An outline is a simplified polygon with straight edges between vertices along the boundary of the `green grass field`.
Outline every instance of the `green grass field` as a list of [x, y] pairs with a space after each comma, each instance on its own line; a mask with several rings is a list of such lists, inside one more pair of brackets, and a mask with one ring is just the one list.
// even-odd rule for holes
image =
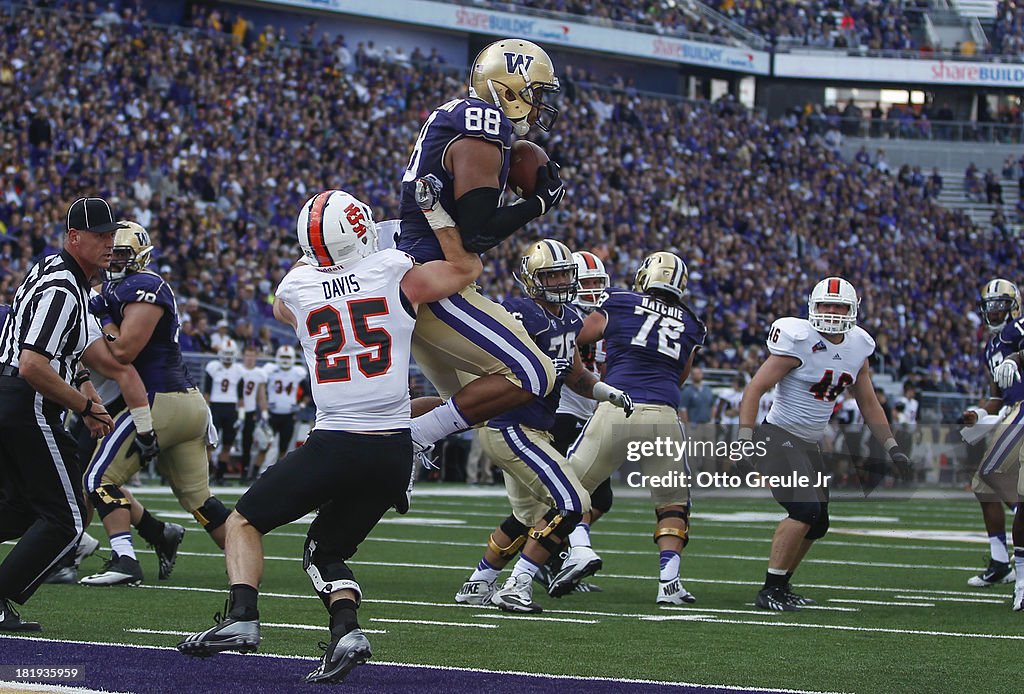
[[[782, 510], [768, 499], [698, 499], [683, 563], [684, 584], [698, 597], [697, 605], [659, 609], [654, 603], [658, 554], [650, 538], [653, 515], [647, 501], [619, 496], [610, 515], [594, 527], [594, 547], [604, 558], [604, 570], [593, 579], [605, 592], [573, 595], [554, 601], [536, 590], [545, 612], [536, 616], [509, 616], [494, 608], [456, 606], [452, 597], [478, 559], [490, 529], [507, 513], [507, 502], [498, 496], [466, 496], [470, 489], [423, 484], [408, 517], [387, 515], [351, 562], [365, 594], [360, 623], [371, 633], [377, 661], [728, 685], [847, 692], [967, 692], [989, 688], [1017, 690], [1015, 661], [1024, 641], [1024, 615], [1010, 611], [1012, 583], [988, 589], [970, 589], [965, 581], [987, 562], [988, 543], [980, 543], [981, 515], [972, 498], [834, 503], [831, 533], [815, 546], [794, 581], [799, 591], [817, 600], [817, 607], [786, 615], [759, 611], [751, 604], [763, 578], [770, 536]], [[180, 520], [188, 529], [172, 579], [158, 583], [155, 556], [144, 548], [139, 556], [148, 579], [141, 589], [45, 585], [21, 612], [43, 623], [46, 638], [173, 646], [177, 633], [204, 629], [224, 603], [226, 579], [222, 555], [191, 519]], [[305, 526], [301, 521], [267, 536], [261, 617], [265, 626], [262, 652], [316, 656], [316, 642], [326, 636], [324, 610], [313, 594], [300, 562]], [[185, 515], [169, 494], [143, 489], [136, 494], [158, 516], [180, 519]], [[82, 575], [101, 569], [103, 551], [83, 563]], [[98, 522], [89, 531], [107, 543]], [[221, 495], [230, 504], [237, 495]]]

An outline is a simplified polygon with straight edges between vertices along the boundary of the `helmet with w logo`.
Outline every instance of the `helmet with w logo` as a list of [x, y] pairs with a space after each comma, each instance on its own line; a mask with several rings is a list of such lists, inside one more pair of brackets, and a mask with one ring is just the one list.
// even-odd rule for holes
[[1021, 313], [1021, 296], [1018, 287], [1013, 283], [1005, 279], [997, 278], [988, 282], [982, 290], [978, 307], [985, 324], [990, 331], [996, 332], [1002, 329], [1007, 323], [1020, 317]]
[[523, 136], [535, 122], [542, 130], [549, 131], [558, 116], [558, 110], [543, 101], [545, 93], [558, 93], [560, 88], [551, 60], [545, 51], [532, 42], [520, 39], [503, 39], [487, 46], [478, 54], [471, 68], [469, 96], [477, 97], [497, 107], [512, 121], [516, 135]]
[[675, 254], [665, 251], [649, 254], [642, 262], [636, 274], [634, 282], [634, 290], [643, 293], [664, 292], [674, 297], [678, 300], [682, 300], [688, 281], [688, 270], [684, 261]]
[[106, 276], [108, 280], [114, 281], [122, 279], [129, 273], [143, 271], [150, 261], [154, 247], [147, 230], [136, 222], [128, 221], [119, 221], [113, 240], [112, 258], [109, 266], [106, 270]]
[[308, 262], [318, 267], [346, 266], [377, 251], [377, 231], [370, 207], [345, 191], [329, 190], [317, 194], [305, 202], [297, 218], [297, 235], [300, 246]]
[[569, 249], [560, 242], [552, 240], [542, 240], [531, 245], [521, 259], [520, 269], [516, 277], [522, 284], [530, 297], [554, 303], [566, 303], [575, 298], [577, 291], [577, 266]]

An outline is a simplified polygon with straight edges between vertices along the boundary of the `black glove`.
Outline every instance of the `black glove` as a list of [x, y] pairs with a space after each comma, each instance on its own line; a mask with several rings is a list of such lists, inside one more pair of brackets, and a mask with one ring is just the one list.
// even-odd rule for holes
[[565, 194], [564, 186], [559, 176], [559, 165], [553, 161], [549, 161], [537, 169], [535, 196], [541, 203], [541, 216], [545, 214], [561, 202]]
[[912, 479], [913, 469], [913, 465], [908, 456], [900, 450], [898, 446], [894, 446], [889, 449], [888, 453], [890, 460], [896, 468], [899, 479], [908, 480]]
[[556, 374], [556, 376], [562, 378], [572, 371], [574, 360], [570, 358], [559, 357], [552, 360]]
[[145, 466], [159, 455], [160, 451], [155, 431], [150, 432], [137, 432], [134, 440], [128, 452], [136, 451], [139, 453], [142, 465]]

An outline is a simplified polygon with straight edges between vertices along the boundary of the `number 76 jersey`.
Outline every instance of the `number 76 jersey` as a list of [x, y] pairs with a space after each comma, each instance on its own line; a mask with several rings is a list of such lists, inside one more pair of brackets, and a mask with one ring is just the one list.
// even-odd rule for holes
[[596, 309], [608, 317], [604, 333], [606, 360], [605, 382], [628, 393], [636, 404], [668, 405], [678, 409], [680, 396], [680, 377], [693, 352], [704, 344], [707, 327], [687, 306], [666, 303], [656, 297], [631, 291], [611, 289], [604, 293]]
[[770, 353], [774, 355], [795, 357], [802, 363], [784, 376], [777, 385], [775, 400], [765, 420], [806, 441], [815, 443], [819, 441], [833, 412], [836, 400], [846, 388], [854, 384], [858, 373], [875, 348], [875, 342], [867, 332], [858, 326], [846, 333], [841, 343], [834, 344], [826, 339], [805, 319], [786, 317], [775, 320], [770, 329], [766, 343]]
[[317, 268], [303, 264], [288, 272], [275, 294], [296, 317], [298, 335], [309, 372], [312, 394], [317, 410], [315, 430], [377, 431], [407, 429], [410, 421], [409, 370], [411, 341], [415, 318], [400, 289], [400, 282], [413, 265], [412, 257], [393, 249], [387, 249], [370, 255], [343, 269], [339, 267]]

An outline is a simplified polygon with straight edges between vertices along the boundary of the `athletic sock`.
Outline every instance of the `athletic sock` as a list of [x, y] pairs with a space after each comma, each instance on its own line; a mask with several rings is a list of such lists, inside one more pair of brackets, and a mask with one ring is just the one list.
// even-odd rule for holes
[[540, 567], [533, 561], [524, 555], [520, 555], [519, 559], [513, 568], [511, 576], [514, 578], [522, 574], [528, 574], [531, 578], [535, 576]]
[[568, 538], [569, 545], [573, 547], [580, 546], [591, 547], [590, 532], [590, 525], [584, 522], [580, 522], [573, 530], [570, 534]]
[[659, 581], [664, 582], [678, 578], [681, 559], [679, 552], [668, 550], [662, 550], [660, 553], [660, 568]]
[[1017, 580], [1024, 580], [1024, 547], [1018, 547], [1014, 546], [1014, 560], [1016, 571]]
[[788, 584], [787, 571], [780, 569], [775, 569], [769, 568], [766, 573], [764, 588], [783, 588]]
[[128, 531], [110, 536], [110, 541], [113, 552], [122, 557], [126, 556], [138, 560], [132, 544], [131, 532]]
[[1007, 549], [1005, 532], [994, 534], [989, 534], [990, 550], [992, 560], [1003, 563], [1009, 562], [1009, 558]]
[[495, 581], [502, 570], [495, 567], [482, 558], [469, 580], [474, 581], [482, 580], [491, 583]]
[[147, 509], [144, 508], [142, 518], [135, 526], [141, 537], [149, 544], [158, 544], [163, 541], [163, 535], [165, 527], [165, 523], [152, 516]]
[[411, 420], [411, 434], [414, 442], [423, 446], [430, 445], [454, 433], [470, 428], [471, 424], [466, 419], [452, 398], [448, 401], [427, 413]]
[[328, 609], [330, 614], [330, 629], [333, 636], [341, 636], [355, 629], [359, 628], [356, 612], [357, 612], [357, 606], [354, 600], [344, 598], [336, 601], [331, 604]]
[[258, 590], [255, 588], [246, 584], [233, 584], [230, 589], [230, 599], [228, 616], [234, 619], [244, 621], [253, 621], [259, 619], [259, 615], [257, 606], [258, 598]]

